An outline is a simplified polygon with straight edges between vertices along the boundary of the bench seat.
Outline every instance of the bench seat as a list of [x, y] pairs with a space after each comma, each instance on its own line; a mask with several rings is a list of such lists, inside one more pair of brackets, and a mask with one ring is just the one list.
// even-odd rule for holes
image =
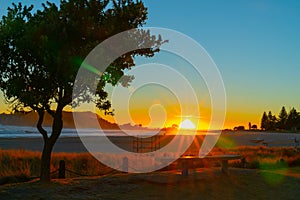
[[[228, 174], [228, 161], [231, 160], [241, 159], [242, 157], [241, 155], [229, 154], [224, 154], [222, 155], [215, 155], [202, 157], [194, 156], [183, 156], [177, 159], [176, 162], [183, 163], [184, 168], [182, 171], [182, 175], [188, 175], [189, 162], [191, 162], [201, 160], [208, 160], [219, 161], [221, 164], [221, 171], [226, 174]], [[160, 161], [166, 163], [172, 162], [174, 159], [175, 158], [165, 157], [161, 157], [156, 159]]]

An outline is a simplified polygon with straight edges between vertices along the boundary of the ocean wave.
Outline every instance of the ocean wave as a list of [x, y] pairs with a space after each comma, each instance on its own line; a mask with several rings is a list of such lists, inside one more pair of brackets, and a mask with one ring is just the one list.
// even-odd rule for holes
[[[103, 136], [127, 136], [129, 135], [120, 130], [101, 130], [92, 128], [78, 129], [74, 129], [67, 128], [63, 129], [60, 137], [76, 137]], [[0, 138], [35, 138], [42, 137], [36, 127], [16, 126], [10, 126], [0, 125]], [[144, 135], [148, 136], [155, 135], [156, 133], [152, 131], [131, 130], [129, 131], [131, 136], [138, 135]], [[45, 129], [49, 134], [50, 136], [51, 132], [51, 127], [45, 127]]]

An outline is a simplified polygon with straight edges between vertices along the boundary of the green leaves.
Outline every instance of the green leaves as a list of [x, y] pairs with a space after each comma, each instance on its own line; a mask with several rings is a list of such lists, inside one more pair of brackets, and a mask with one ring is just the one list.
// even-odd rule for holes
[[[93, 48], [106, 39], [120, 32], [139, 27], [146, 23], [147, 15], [147, 9], [141, 1], [125, 0], [116, 1], [102, 0], [62, 0], [59, 6], [49, 2], [43, 4], [43, 9], [32, 13], [33, 6], [25, 6], [13, 4], [7, 15], [2, 17], [0, 25], [0, 57], [0, 87], [5, 93], [7, 98], [20, 103], [33, 109], [45, 109], [54, 104], [59, 108], [72, 104], [72, 91], [77, 72], [84, 59]], [[140, 49], [128, 53], [115, 60], [105, 72], [99, 72], [90, 65], [90, 72], [99, 74], [99, 83], [95, 94], [91, 93], [89, 86], [83, 87], [74, 105], [93, 100], [99, 109], [104, 110], [106, 114], [113, 114], [110, 110], [111, 104], [106, 99], [108, 94], [103, 90], [106, 84], [129, 86], [134, 77], [130, 76], [124, 76], [124, 70], [129, 69], [135, 65], [133, 57], [139, 55], [150, 57], [159, 51], [159, 46], [165, 42], [153, 35], [148, 31], [138, 30], [133, 36]], [[146, 44], [153, 48], [143, 48]], [[94, 95], [92, 98], [87, 95]]]

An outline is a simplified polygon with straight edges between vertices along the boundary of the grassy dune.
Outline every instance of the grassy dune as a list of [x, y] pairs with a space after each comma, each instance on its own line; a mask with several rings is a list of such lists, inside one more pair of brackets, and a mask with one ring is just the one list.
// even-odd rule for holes
[[275, 147], [269, 148], [271, 147], [257, 146], [258, 147], [250, 146], [240, 146], [242, 147], [228, 148], [216, 148], [211, 152], [214, 154], [238, 154], [245, 158], [246, 165], [240, 166], [241, 162], [239, 161], [232, 161], [231, 164], [232, 166], [250, 168], [253, 169], [273, 169], [285, 167], [293, 167], [300, 166], [300, 157], [299, 150], [297, 151], [292, 147]]
[[[300, 182], [300, 157], [299, 152], [295, 152], [293, 148], [242, 147], [237, 148], [214, 148], [211, 154], [220, 154], [229, 153], [240, 154], [244, 156], [246, 162], [236, 161], [231, 162], [230, 165], [236, 168], [230, 168], [230, 175], [222, 174], [220, 170], [214, 167], [219, 165], [216, 163], [195, 163], [194, 169], [191, 169], [189, 177], [181, 176], [179, 168], [174, 162], [168, 169], [170, 171], [164, 171], [142, 174], [133, 174], [111, 173], [116, 172], [100, 163], [88, 153], [53, 153], [51, 168], [53, 172], [58, 168], [58, 164], [61, 159], [66, 160], [66, 168], [84, 175], [95, 175], [83, 177], [67, 172], [67, 179], [55, 179], [58, 174], [53, 174], [53, 180], [51, 184], [46, 186], [41, 184], [35, 179], [30, 180], [28, 177], [39, 176], [40, 153], [36, 152], [21, 150], [0, 150], [0, 183], [5, 184], [0, 186], [0, 199], [119, 199], [170, 199], [174, 200], [181, 199], [289, 199], [298, 199], [300, 192], [299, 188]], [[29, 181], [25, 183], [13, 183], [13, 182]], [[15, 177], [10, 179], [6, 177]]]
[[[22, 180], [27, 180], [31, 177], [38, 177], [40, 173], [40, 161], [41, 153], [37, 152], [22, 150], [0, 150], [0, 184], [3, 184], [7, 182], [17, 182], [19, 178]], [[98, 176], [112, 172], [113, 170], [105, 166], [88, 153], [53, 153], [52, 155], [51, 170], [52, 174], [52, 178], [57, 178], [57, 173], [55, 173], [58, 168], [60, 160], [64, 160], [66, 164], [66, 169], [76, 172], [77, 174], [71, 173], [67, 171], [66, 174], [67, 177], [76, 177], [80, 176], [80, 174], [88, 176]], [[8, 176], [11, 179], [7, 179]]]
[[[241, 154], [245, 159], [243, 163], [241, 160], [235, 160], [230, 162], [230, 166], [238, 168], [259, 169], [269, 170], [270, 169], [276, 169], [300, 166], [300, 154], [292, 148], [283, 148], [275, 147], [271, 148], [267, 147], [254, 147], [244, 146], [246, 147], [230, 148], [214, 148], [211, 154]], [[0, 184], [4, 184], [5, 182], [9, 182], [9, 180], [2, 180], [6, 177], [38, 177], [39, 175], [41, 153], [37, 152], [22, 150], [0, 150]], [[67, 178], [77, 177], [81, 175], [94, 176], [99, 176], [110, 173], [114, 171], [101, 163], [88, 153], [53, 153], [51, 167], [51, 171], [54, 172], [58, 169], [60, 159], [66, 161], [66, 169], [78, 173], [76, 174], [67, 171], [66, 174]], [[194, 168], [202, 167], [206, 168], [219, 166], [219, 163], [205, 162], [194, 162]], [[180, 170], [180, 166], [175, 163], [167, 168], [169, 170]], [[57, 173], [53, 173], [52, 177], [57, 178]]]

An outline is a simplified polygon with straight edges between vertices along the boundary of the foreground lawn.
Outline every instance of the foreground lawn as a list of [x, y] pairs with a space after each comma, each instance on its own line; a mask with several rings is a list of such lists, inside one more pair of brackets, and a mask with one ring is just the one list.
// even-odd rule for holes
[[299, 176], [293, 176], [293, 174], [299, 174], [300, 168], [290, 168], [288, 175], [281, 174], [273, 170], [272, 171], [251, 169], [230, 169], [230, 175], [222, 174], [218, 168], [212, 169], [199, 169], [193, 170], [188, 177], [182, 176], [175, 171], [158, 172], [145, 174], [127, 174], [109, 175], [100, 177], [82, 178], [77, 178], [61, 180], [55, 180], [49, 185], [42, 185], [36, 180], [25, 183], [11, 184], [0, 186], [0, 197], [4, 199], [150, 199], [170, 199], [174, 200], [189, 199], [298, 199], [300, 192], [299, 188], [300, 182]]

